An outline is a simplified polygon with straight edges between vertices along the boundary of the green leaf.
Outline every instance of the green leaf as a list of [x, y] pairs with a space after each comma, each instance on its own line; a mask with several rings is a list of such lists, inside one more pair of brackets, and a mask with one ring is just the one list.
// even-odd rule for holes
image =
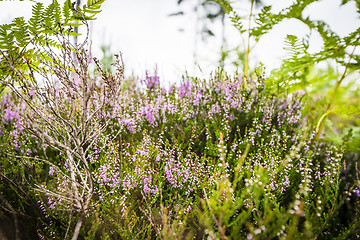
[[264, 6], [261, 10], [261, 11], [257, 16], [254, 22], [258, 25], [256, 27], [252, 28], [250, 32], [252, 36], [254, 36], [256, 41], [258, 41], [261, 36], [265, 34], [270, 30], [277, 24], [283, 20], [284, 16], [281, 14], [276, 15], [276, 14], [271, 13], [271, 6]]
[[44, 7], [42, 3], [37, 2], [33, 7], [32, 12], [32, 16], [29, 21], [29, 28], [30, 34], [35, 35], [40, 33], [42, 28], [41, 25], [41, 21], [44, 15]]
[[7, 51], [5, 50], [7, 50], [11, 51], [15, 46], [15, 37], [14, 32], [11, 31], [12, 24], [3, 24], [5, 25], [0, 25], [0, 49]]
[[83, 7], [83, 9], [78, 9], [79, 12], [73, 11], [73, 18], [76, 20], [96, 20], [95, 15], [101, 12], [101, 4], [106, 0], [88, 0], [86, 4]]
[[72, 5], [71, 1], [70, 0], [66, 0], [63, 7], [64, 23], [65, 26], [67, 26], [70, 20]]
[[27, 46], [30, 41], [30, 36], [28, 32], [28, 27], [23, 17], [19, 18], [15, 18], [13, 21], [14, 26], [13, 29], [16, 40], [19, 47], [23, 47]]

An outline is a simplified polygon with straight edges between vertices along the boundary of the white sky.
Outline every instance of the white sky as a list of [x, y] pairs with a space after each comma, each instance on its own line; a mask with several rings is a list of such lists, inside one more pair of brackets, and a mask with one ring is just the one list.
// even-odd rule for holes
[[[197, 53], [198, 63], [203, 71], [202, 75], [194, 65], [194, 56], [195, 28], [196, 16], [191, 11], [191, 5], [195, 4], [197, 0], [186, 0], [180, 9], [187, 10], [185, 16], [175, 17], [168, 17], [169, 14], [180, 10], [176, 0], [106, 0], [103, 5], [102, 12], [97, 16], [97, 20], [91, 24], [92, 30], [92, 46], [95, 57], [101, 58], [100, 45], [104, 44], [111, 45], [112, 52], [123, 52], [127, 71], [141, 77], [145, 75], [145, 70], [151, 71], [157, 66], [160, 77], [163, 82], [172, 82], [179, 81], [186, 70], [191, 75], [197, 75], [205, 78], [211, 71], [215, 70], [220, 50], [220, 39], [209, 39], [206, 44], [198, 40], [197, 47]], [[287, 34], [292, 34], [301, 37], [309, 33], [308, 28], [296, 20], [289, 20], [282, 23], [262, 38], [251, 53], [252, 66], [261, 59], [268, 71], [280, 65], [280, 60], [284, 56], [283, 41]], [[344, 36], [353, 31], [360, 26], [360, 20], [356, 12], [355, 4], [353, 2], [339, 8], [341, 0], [323, 0], [318, 3], [311, 4], [305, 11], [305, 15], [309, 15], [311, 19], [323, 20], [329, 24], [340, 36]], [[0, 1], [0, 24], [10, 22], [13, 18], [23, 16], [28, 19], [31, 15], [31, 1]], [[242, 44], [240, 36], [227, 20], [225, 31], [227, 44], [231, 47]], [[290, 5], [294, 1], [288, 0], [264, 0], [265, 5], [272, 4], [273, 10], [277, 11]], [[321, 46], [320, 36], [313, 34], [310, 47], [311, 51], [318, 51]], [[249, 0], [240, 0], [240, 13], [245, 12], [249, 7]], [[220, 33], [220, 25], [218, 22], [215, 26], [215, 32]], [[43, 3], [51, 3], [51, 0], [44, 0]], [[183, 28], [184, 32], [179, 32], [178, 28]], [[233, 71], [234, 69], [228, 66], [228, 70]]]

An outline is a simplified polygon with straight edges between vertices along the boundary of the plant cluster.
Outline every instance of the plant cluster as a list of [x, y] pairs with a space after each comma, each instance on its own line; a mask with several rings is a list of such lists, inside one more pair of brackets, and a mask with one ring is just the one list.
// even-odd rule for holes
[[[303, 106], [301, 93], [273, 95], [266, 87], [263, 78], [248, 79], [246, 88], [242, 77], [231, 77], [222, 72], [217, 73], [207, 81], [186, 77], [179, 86], [172, 86], [168, 89], [162, 88], [157, 75], [147, 74], [145, 79], [134, 85], [127, 84], [123, 77], [123, 67], [119, 61], [116, 74], [106, 72], [95, 58], [98, 69], [95, 74], [91, 74], [89, 68], [89, 55], [86, 50], [73, 48], [76, 58], [72, 58], [71, 48], [67, 47], [60, 53], [48, 51], [48, 55], [55, 57], [49, 62], [41, 62], [45, 67], [37, 68], [29, 67], [34, 73], [30, 80], [19, 72], [17, 85], [9, 85], [13, 90], [3, 97], [1, 106], [3, 119], [1, 129], [2, 143], [11, 142], [2, 153], [2, 169], [9, 172], [4, 177], [21, 177], [36, 186], [36, 190], [29, 197], [38, 210], [39, 220], [37, 227], [39, 237], [50, 238], [73, 236], [74, 240], [80, 236], [90, 239], [104, 237], [115, 239], [122, 238], [180, 238], [184, 237], [234, 239], [243, 238], [256, 239], [265, 237], [278, 238], [292, 237], [313, 238], [325, 238], [329, 235], [341, 238], [358, 236], [359, 214], [359, 182], [341, 182], [344, 146], [338, 147], [315, 139], [315, 129], [308, 127], [302, 119], [301, 110]], [[30, 172], [26, 174], [18, 173], [18, 165]], [[65, 62], [55, 61], [60, 54]], [[44, 223], [48, 228], [39, 228]], [[63, 45], [70, 43], [64, 40]]]
[[[0, 214], [0, 221], [13, 227], [15, 238], [34, 239], [225, 239], [360, 239], [360, 173], [356, 153], [349, 152], [351, 130], [337, 145], [320, 138], [322, 120], [316, 125], [309, 124], [304, 113], [308, 107], [304, 93], [271, 87], [259, 67], [256, 77], [231, 76], [220, 70], [205, 80], [187, 76], [178, 84], [164, 89], [157, 74], [146, 73], [145, 80], [125, 79], [121, 55], [115, 55], [114, 72], [91, 55], [86, 44], [71, 44], [70, 33], [58, 28], [49, 27], [35, 36], [32, 59], [24, 58], [20, 69], [17, 61], [6, 61], [7, 52], [2, 51], [3, 69], [12, 74], [0, 79], [0, 83], [7, 87], [0, 97]], [[73, 13], [83, 20], [88, 16], [79, 10], [72, 9]], [[222, 6], [227, 12], [230, 6], [223, 1]], [[86, 5], [87, 12], [98, 12]], [[103, 1], [88, 1], [94, 5]], [[264, 11], [264, 20], [269, 18]]]

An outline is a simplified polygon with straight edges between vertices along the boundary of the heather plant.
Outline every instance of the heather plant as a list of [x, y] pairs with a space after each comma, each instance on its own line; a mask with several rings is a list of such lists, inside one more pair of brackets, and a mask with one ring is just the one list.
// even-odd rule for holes
[[[37, 165], [32, 165], [33, 161], [26, 160], [22, 161], [15, 155], [27, 157], [37, 150], [30, 145], [37, 145], [22, 133], [24, 132], [18, 112], [22, 110], [27, 106], [17, 101], [13, 94], [9, 93], [3, 96], [0, 106], [1, 112], [0, 135], [0, 171], [0, 191], [1, 213], [1, 222], [13, 224], [14, 227], [13, 236], [18, 239], [25, 236], [35, 238], [36, 236], [33, 227], [41, 222], [44, 218], [41, 211], [36, 202], [36, 199], [32, 193], [31, 185], [33, 184], [30, 172], [34, 171], [33, 174], [38, 176], [43, 172], [41, 166]], [[25, 224], [32, 217], [34, 224]]]
[[23, 213], [37, 220], [26, 232], [41, 239], [181, 239], [188, 238], [205, 239], [281, 239], [285, 238], [318, 239], [359, 239], [360, 215], [360, 194], [359, 167], [345, 152], [349, 147], [351, 132], [345, 136], [338, 145], [318, 139], [319, 126], [309, 125], [304, 113], [307, 99], [303, 92], [285, 91], [276, 92], [264, 77], [260, 68], [256, 77], [231, 76], [222, 71], [218, 71], [205, 80], [186, 76], [176, 85], [164, 89], [157, 74], [148, 72], [143, 80], [125, 79], [121, 56], [117, 54], [114, 73], [109, 73], [110, 66], [104, 66], [86, 50], [87, 43], [72, 45], [69, 34], [54, 30], [51, 34], [58, 42], [58, 50], [40, 42], [38, 46], [43, 54], [38, 63], [26, 62], [26, 75], [15, 63], [6, 65], [15, 77], [13, 81], [1, 80], [8, 88], [1, 97], [0, 112], [2, 119], [0, 126], [1, 151], [0, 155], [1, 185], [0, 198], [3, 216], [12, 216], [17, 232], [25, 226]]
[[[42, 50], [46, 53], [47, 59], [40, 59], [40, 66], [28, 62], [29, 74], [25, 74], [10, 65], [11, 69], [17, 77], [17, 81], [8, 82], [1, 80], [2, 84], [8, 85], [21, 101], [21, 111], [14, 111], [8, 107], [5, 112], [5, 121], [16, 117], [21, 131], [25, 129], [38, 139], [45, 150], [48, 146], [57, 151], [57, 158], [49, 160], [45, 153], [45, 158], [34, 158], [49, 165], [49, 174], [57, 177], [47, 185], [44, 183], [36, 185], [36, 189], [46, 195], [52, 209], [56, 203], [62, 209], [71, 213], [76, 212], [79, 216], [74, 230], [72, 239], [77, 239], [81, 226], [90, 207], [90, 203], [94, 192], [94, 179], [89, 165], [92, 155], [88, 151], [108, 125], [112, 116], [117, 114], [117, 100], [123, 76], [123, 70], [119, 55], [116, 63], [117, 73], [113, 75], [104, 72], [96, 59], [94, 59], [100, 72], [101, 82], [91, 78], [88, 67], [90, 62], [89, 54], [81, 45], [73, 46], [68, 37], [60, 32], [55, 33], [61, 47], [59, 52], [46, 45], [41, 45]], [[103, 84], [101, 92], [99, 88], [99, 84]]]
[[[12, 88], [19, 98], [19, 104], [7, 108], [10, 97], [3, 101], [3, 116], [7, 116], [16, 127], [18, 117], [25, 131], [33, 134], [46, 153], [52, 148], [56, 155], [41, 160], [34, 152], [29, 159], [41, 161], [48, 168], [39, 179], [47, 178], [46, 185], [37, 184], [44, 216], [58, 220], [48, 225], [47, 236], [52, 237], [74, 231], [82, 208], [84, 212], [84, 228], [77, 233], [89, 239], [102, 237], [115, 238], [180, 238], [194, 236], [198, 238], [245, 238], [280, 237], [324, 238], [328, 235], [340, 237], [357, 237], [359, 193], [358, 182], [348, 182], [341, 188], [341, 173], [343, 150], [314, 139], [315, 131], [302, 121], [301, 110], [303, 106], [301, 93], [273, 95], [264, 83], [264, 78], [248, 79], [246, 88], [242, 77], [231, 77], [222, 72], [217, 73], [208, 81], [187, 77], [181, 84], [165, 89], [160, 86], [158, 76], [149, 74], [135, 87], [120, 91], [121, 87], [112, 95], [113, 87], [106, 83], [114, 78], [99, 68], [103, 78], [91, 82], [87, 73], [88, 55], [78, 55], [83, 57], [73, 67], [73, 86], [61, 77], [55, 85], [48, 81], [48, 91], [35, 90], [33, 96], [19, 88]], [[81, 117], [83, 112], [81, 96], [98, 96], [89, 98], [93, 105], [89, 109], [95, 122], [88, 120], [91, 139], [82, 147], [85, 152], [85, 164], [77, 154], [76, 137], [72, 137], [70, 130], [63, 132], [60, 121], [74, 121], [73, 128], [81, 130], [80, 136], [87, 140]], [[60, 114], [59, 121], [55, 116], [46, 118], [35, 111], [47, 113], [55, 106], [63, 106], [66, 112]], [[40, 103], [42, 94], [50, 94], [46, 99], [53, 100], [54, 105], [42, 104], [31, 110], [32, 104]], [[95, 102], [107, 93], [109, 97], [98, 112], [93, 107], [100, 106]], [[85, 79], [94, 87], [84, 88], [85, 95], [76, 90]], [[74, 141], [72, 155], [61, 149], [68, 142]], [[72, 184], [84, 193], [84, 200], [77, 200]], [[76, 201], [88, 201], [88, 205], [78, 209]], [[86, 193], [88, 183], [83, 180], [92, 181], [93, 191]], [[20, 110], [22, 101], [26, 101], [27, 109], [15, 113], [16, 109]], [[76, 215], [58, 212], [72, 208]], [[75, 115], [66, 115], [68, 109], [74, 109]], [[66, 86], [75, 88], [72, 92], [67, 93]], [[75, 79], [81, 73], [88, 77]], [[42, 131], [36, 131], [40, 126], [37, 121], [42, 123]], [[24, 82], [23, 89], [33, 83]], [[47, 126], [46, 119], [51, 120], [52, 124]], [[345, 208], [352, 212], [340, 213]], [[69, 99], [66, 94], [72, 93], [73, 98]], [[116, 102], [111, 101], [111, 96], [116, 97]], [[83, 71], [74, 71], [82, 66]], [[70, 170], [71, 163], [76, 169]], [[78, 54], [87, 52], [78, 50]], [[66, 67], [60, 73], [70, 68]]]
[[[301, 98], [300, 94], [277, 96], [271, 95], [262, 82], [254, 81], [250, 87], [245, 88], [240, 78], [233, 79], [220, 72], [207, 83], [194, 79], [188, 79], [178, 87], [171, 87], [166, 91], [157, 84], [158, 76], [148, 76], [141, 83], [147, 87], [134, 90], [134, 101], [124, 101], [123, 107], [125, 119], [115, 124], [121, 132], [118, 136], [118, 164], [100, 169], [99, 182], [101, 188], [112, 195], [110, 202], [105, 198], [101, 200], [106, 207], [97, 209], [99, 216], [105, 216], [102, 222], [97, 219], [97, 228], [101, 233], [113, 238], [125, 237], [142, 238], [151, 236], [165, 239], [185, 236], [231, 238], [291, 237], [314, 238], [329, 235], [344, 238], [348, 235], [355, 236], [358, 223], [358, 182], [341, 188], [340, 171], [343, 150], [314, 139], [315, 131], [301, 125]], [[338, 209], [344, 209], [344, 202], [354, 212], [338, 215]], [[104, 156], [107, 160], [117, 151], [112, 147]]]

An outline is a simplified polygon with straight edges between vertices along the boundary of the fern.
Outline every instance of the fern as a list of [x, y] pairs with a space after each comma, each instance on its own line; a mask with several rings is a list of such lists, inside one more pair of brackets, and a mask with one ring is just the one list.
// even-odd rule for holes
[[68, 26], [70, 21], [71, 21], [72, 5], [71, 1], [70, 0], [66, 0], [63, 7], [63, 13], [64, 19], [63, 24], [64, 26]]
[[12, 25], [10, 24], [3, 24], [5, 25], [0, 25], [0, 48], [2, 49], [6, 49], [7, 51], [11, 51], [15, 46], [14, 47], [15, 39], [15, 35], [13, 31], [11, 31], [12, 29]]
[[42, 23], [41, 21], [42, 26], [46, 26], [44, 30], [45, 33], [49, 35], [49, 34], [51, 35], [54, 33], [50, 30], [53, 29], [54, 29], [55, 22], [54, 9], [54, 4], [50, 4], [44, 11], [44, 15], [42, 17]]
[[29, 29], [31, 33], [40, 33], [42, 29], [40, 24], [42, 19], [42, 16], [44, 16], [44, 7], [42, 3], [37, 2], [33, 7], [32, 10], [32, 16], [29, 21]]
[[85, 12], [93, 14], [93, 16], [91, 17], [93, 17], [97, 14], [101, 12], [100, 8], [102, 3], [106, 0], [88, 0], [86, 5], [84, 7]]
[[337, 113], [341, 115], [353, 115], [359, 117], [360, 115], [360, 104], [359, 106], [351, 105], [343, 105], [338, 107], [337, 107], [331, 112]]
[[81, 9], [75, 10], [70, 0], [65, 1], [62, 9], [57, 0], [53, 0], [53, 2], [45, 8], [43, 3], [35, 2], [32, 9], [32, 17], [27, 21], [22, 18], [16, 18], [9, 24], [0, 25], [0, 51], [1, 55], [0, 62], [0, 78], [5, 79], [11, 75], [11, 71], [7, 67], [11, 60], [12, 66], [17, 66], [17, 70], [26, 71], [27, 68], [25, 64], [26, 61], [31, 61], [32, 64], [38, 65], [41, 58], [46, 58], [46, 53], [37, 52], [28, 47], [30, 43], [33, 45], [47, 45], [53, 47], [62, 47], [53, 36], [57, 34], [62, 34], [71, 36], [78, 35], [71, 29], [82, 24], [77, 20], [94, 20], [96, 15], [100, 12], [101, 4], [106, 0], [88, 0], [86, 5]]
[[20, 18], [16, 18], [13, 20], [14, 28], [14, 35], [17, 42], [17, 45], [20, 47], [26, 47], [30, 40], [30, 37], [28, 31], [28, 26], [23, 17]]
[[288, 35], [285, 39], [284, 45], [286, 46], [284, 48], [287, 52], [287, 57], [283, 61], [282, 66], [278, 70], [274, 70], [268, 80], [268, 82], [281, 88], [287, 88], [298, 89], [299, 86], [304, 87], [308, 84], [308, 82], [305, 76], [309, 73], [309, 69], [315, 65], [316, 61], [316, 57], [308, 53], [309, 39], [299, 39], [293, 35]]
[[257, 16], [254, 22], [258, 25], [256, 27], [252, 28], [250, 34], [255, 37], [255, 41], [259, 41], [260, 37], [265, 34], [270, 30], [277, 24], [282, 21], [285, 17], [284, 16], [280, 14], [276, 15], [271, 13], [271, 6], [266, 6], [261, 9], [261, 11]]
[[56, 1], [58, 0], [54, 0], [53, 2], [54, 10], [53, 8], [53, 13], [55, 24], [54, 28], [58, 29], [59, 25], [60, 23], [61, 25], [62, 21], [61, 9], [60, 4]]
[[216, 0], [215, 2], [219, 4], [222, 8], [223, 9], [225, 14], [230, 14], [228, 13], [234, 12], [234, 11], [229, 1], [225, 0]]
[[[34, 44], [44, 43], [48, 40], [50, 45], [55, 45], [52, 39], [45, 38], [45, 35], [52, 35], [64, 27], [73, 27], [81, 25], [77, 20], [93, 20], [97, 14], [101, 12], [101, 4], [106, 0], [88, 0], [82, 9], [74, 10], [71, 1], [67, 0], [61, 8], [58, 2], [55, 0], [50, 5], [45, 8], [43, 3], [37, 2], [36, 1], [32, 9], [32, 16], [28, 22], [21, 18], [14, 19], [13, 23], [9, 25], [0, 25], [1, 27], [0, 46], [2, 51], [10, 49], [15, 44], [18, 46], [26, 46], [30, 40]], [[15, 34], [17, 36], [14, 42]]]
[[360, 27], [355, 30], [355, 31], [351, 33], [346, 37], [344, 39], [345, 46], [355, 46], [359, 44], [360, 34]]
[[295, 62], [306, 54], [308, 47], [308, 41], [307, 43], [304, 39], [303, 41], [297, 38], [297, 36], [291, 35], [287, 35], [287, 36], [285, 39], [284, 45], [285, 45], [284, 49], [287, 50], [289, 57], [285, 60], [288, 62]]
[[99, 9], [101, 8], [101, 4], [106, 0], [88, 0], [86, 4], [84, 5], [82, 9], [81, 8], [77, 9], [78, 11], [73, 13], [75, 14], [72, 16], [77, 20], [94, 20], [96, 19], [95, 16], [102, 11]]
[[241, 21], [242, 19], [237, 13], [233, 11], [230, 16], [229, 16], [232, 22], [234, 27], [241, 33], [244, 33], [246, 31]]
[[232, 7], [229, 1], [225, 0], [215, 0], [216, 3], [220, 5], [223, 10], [225, 14], [228, 14], [234, 27], [241, 33], [245, 32], [246, 31], [243, 26], [242, 21], [242, 17], [237, 14]]

